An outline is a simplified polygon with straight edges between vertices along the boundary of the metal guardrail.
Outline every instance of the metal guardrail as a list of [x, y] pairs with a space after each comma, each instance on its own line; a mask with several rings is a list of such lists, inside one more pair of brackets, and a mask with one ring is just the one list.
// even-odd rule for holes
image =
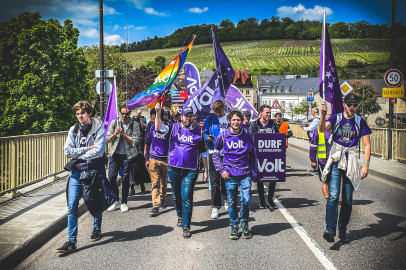
[[[372, 132], [370, 136], [371, 146], [371, 153], [374, 155], [379, 156], [385, 159], [388, 159], [388, 142], [387, 144], [388, 136], [388, 128], [371, 128]], [[392, 135], [393, 133], [392, 142], [392, 160], [402, 161], [406, 161], [406, 129], [392, 129]], [[294, 123], [290, 123], [289, 126], [292, 131], [294, 137], [308, 139], [308, 135], [300, 126], [300, 124]], [[363, 143], [361, 139], [361, 152], [363, 149]]]
[[15, 194], [18, 189], [34, 183], [49, 177], [55, 176], [64, 171], [63, 169], [68, 160], [64, 154], [63, 147], [67, 137], [68, 131], [58, 132], [18, 136], [6, 137], [0, 138], [0, 195], [7, 193]]

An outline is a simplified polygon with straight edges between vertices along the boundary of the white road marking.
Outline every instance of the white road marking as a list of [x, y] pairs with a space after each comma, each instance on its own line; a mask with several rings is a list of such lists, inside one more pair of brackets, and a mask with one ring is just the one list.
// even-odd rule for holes
[[309, 235], [304, 229], [288, 211], [282, 204], [279, 200], [275, 199], [274, 200], [275, 204], [279, 207], [278, 208], [281, 213], [290, 224], [292, 227], [301, 238], [308, 247], [325, 269], [332, 270], [337, 270], [332, 261], [320, 248], [317, 244]]

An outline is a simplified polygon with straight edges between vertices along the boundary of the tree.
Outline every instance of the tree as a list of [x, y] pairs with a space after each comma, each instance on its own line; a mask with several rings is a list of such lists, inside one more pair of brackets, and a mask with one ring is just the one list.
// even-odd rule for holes
[[295, 114], [294, 110], [295, 108], [294, 103], [288, 103], [288, 114], [289, 112], [292, 120], [294, 115]]
[[376, 90], [371, 86], [373, 85], [365, 81], [357, 80], [350, 83], [350, 85], [355, 89], [351, 92], [354, 93], [357, 97], [358, 95], [359, 100], [361, 101], [358, 107], [356, 112], [357, 114], [362, 116], [362, 103], [364, 106], [364, 115], [367, 114], [365, 115], [373, 114], [378, 112], [382, 109], [381, 108], [377, 101], [377, 97], [378, 97]]
[[317, 103], [315, 102], [313, 102], [309, 103], [306, 98], [303, 98], [301, 102], [300, 102], [298, 107], [294, 108], [294, 113], [297, 114], [303, 114], [307, 116], [308, 116], [309, 108], [317, 107]]
[[87, 63], [82, 51], [77, 45], [79, 34], [78, 29], [73, 27], [72, 21], [66, 19], [63, 26], [57, 20], [51, 19], [44, 21], [39, 13], [25, 12], [0, 25], [0, 105], [2, 109], [0, 116], [0, 136], [16, 135], [65, 130], [75, 122], [75, 118], [71, 111], [72, 105], [79, 100], [87, 98], [85, 76]]
[[[96, 91], [96, 85], [98, 80], [95, 76], [95, 70], [100, 70], [100, 61], [99, 55], [100, 51], [99, 46], [95, 45], [89, 47], [87, 46], [83, 47], [85, 57], [88, 64], [87, 67], [86, 79], [88, 92], [88, 100], [94, 107], [97, 112], [100, 107], [100, 97]], [[113, 70], [118, 85], [125, 77], [126, 69], [126, 62], [125, 55], [120, 52], [119, 48], [111, 46], [104, 45], [104, 62], [105, 70]], [[113, 78], [110, 79], [110, 81], [113, 82]], [[123, 90], [119, 88], [119, 92]]]
[[165, 68], [166, 64], [166, 60], [164, 56], [156, 56], [153, 61], [148, 61], [146, 65], [146, 67], [151, 69], [157, 74], [158, 74]]
[[[157, 74], [150, 68], [144, 67], [146, 66], [142, 66], [139, 68], [131, 71], [128, 76], [128, 95], [129, 99], [133, 98], [133, 97], [147, 89], [151, 86], [157, 76]], [[125, 89], [126, 85], [126, 83], [124, 79], [119, 85], [119, 89]]]

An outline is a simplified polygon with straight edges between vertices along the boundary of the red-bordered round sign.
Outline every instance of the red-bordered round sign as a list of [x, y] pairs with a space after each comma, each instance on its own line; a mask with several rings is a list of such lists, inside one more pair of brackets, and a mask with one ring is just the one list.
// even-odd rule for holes
[[399, 86], [402, 84], [403, 80], [403, 76], [401, 72], [399, 70], [395, 69], [391, 69], [387, 71], [384, 77], [385, 82], [388, 86], [393, 87]]

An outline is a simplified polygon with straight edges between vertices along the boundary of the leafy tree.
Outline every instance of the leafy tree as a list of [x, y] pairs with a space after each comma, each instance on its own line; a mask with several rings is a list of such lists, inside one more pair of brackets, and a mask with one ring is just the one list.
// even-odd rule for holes
[[[128, 95], [129, 99], [130, 99], [137, 95], [137, 94], [142, 92], [150, 87], [154, 81], [157, 75], [151, 68], [148, 68], [144, 66], [141, 66], [140, 68], [132, 70], [129, 74], [127, 79], [128, 81], [128, 86], [127, 84], [128, 90]], [[122, 91], [126, 89], [126, 82], [124, 79], [119, 85], [119, 89], [123, 90]]]
[[154, 60], [152, 61], [147, 62], [146, 67], [151, 69], [157, 74], [158, 74], [165, 68], [166, 64], [166, 60], [164, 56], [156, 56]]
[[377, 97], [378, 97], [376, 90], [371, 86], [373, 85], [369, 83], [361, 80], [356, 80], [350, 83], [350, 85], [355, 89], [351, 92], [353, 93], [357, 96], [358, 96], [361, 101], [358, 107], [356, 112], [358, 115], [362, 115], [362, 105], [364, 105], [364, 115], [367, 114], [365, 115], [373, 114], [378, 112], [382, 109], [381, 108], [377, 101]]
[[[90, 47], [88, 46], [83, 47], [84, 54], [86, 58], [87, 64], [86, 81], [88, 89], [88, 100], [94, 107], [97, 112], [100, 107], [100, 97], [96, 91], [96, 85], [98, 80], [95, 76], [95, 70], [100, 70], [100, 60], [99, 56], [100, 50], [98, 45], [94, 45]], [[111, 46], [104, 45], [104, 62], [105, 70], [113, 70], [118, 85], [124, 78], [126, 70], [126, 62], [125, 55], [120, 52], [119, 48]], [[113, 78], [109, 79], [113, 84]]]
[[72, 21], [66, 20], [62, 26], [58, 20], [51, 19], [44, 21], [39, 13], [24, 12], [11, 20], [0, 24], [0, 105], [2, 109], [0, 116], [0, 136], [5, 136], [65, 130], [75, 122], [75, 118], [71, 111], [72, 106], [75, 102], [88, 97], [86, 90], [85, 76], [87, 63], [82, 51], [77, 46], [79, 34], [78, 29], [73, 27]]
[[300, 102], [298, 107], [294, 108], [294, 113], [297, 114], [303, 114], [307, 116], [308, 116], [309, 108], [312, 108], [317, 106], [317, 102], [313, 102], [309, 103], [306, 98], [303, 98], [301, 102]]

